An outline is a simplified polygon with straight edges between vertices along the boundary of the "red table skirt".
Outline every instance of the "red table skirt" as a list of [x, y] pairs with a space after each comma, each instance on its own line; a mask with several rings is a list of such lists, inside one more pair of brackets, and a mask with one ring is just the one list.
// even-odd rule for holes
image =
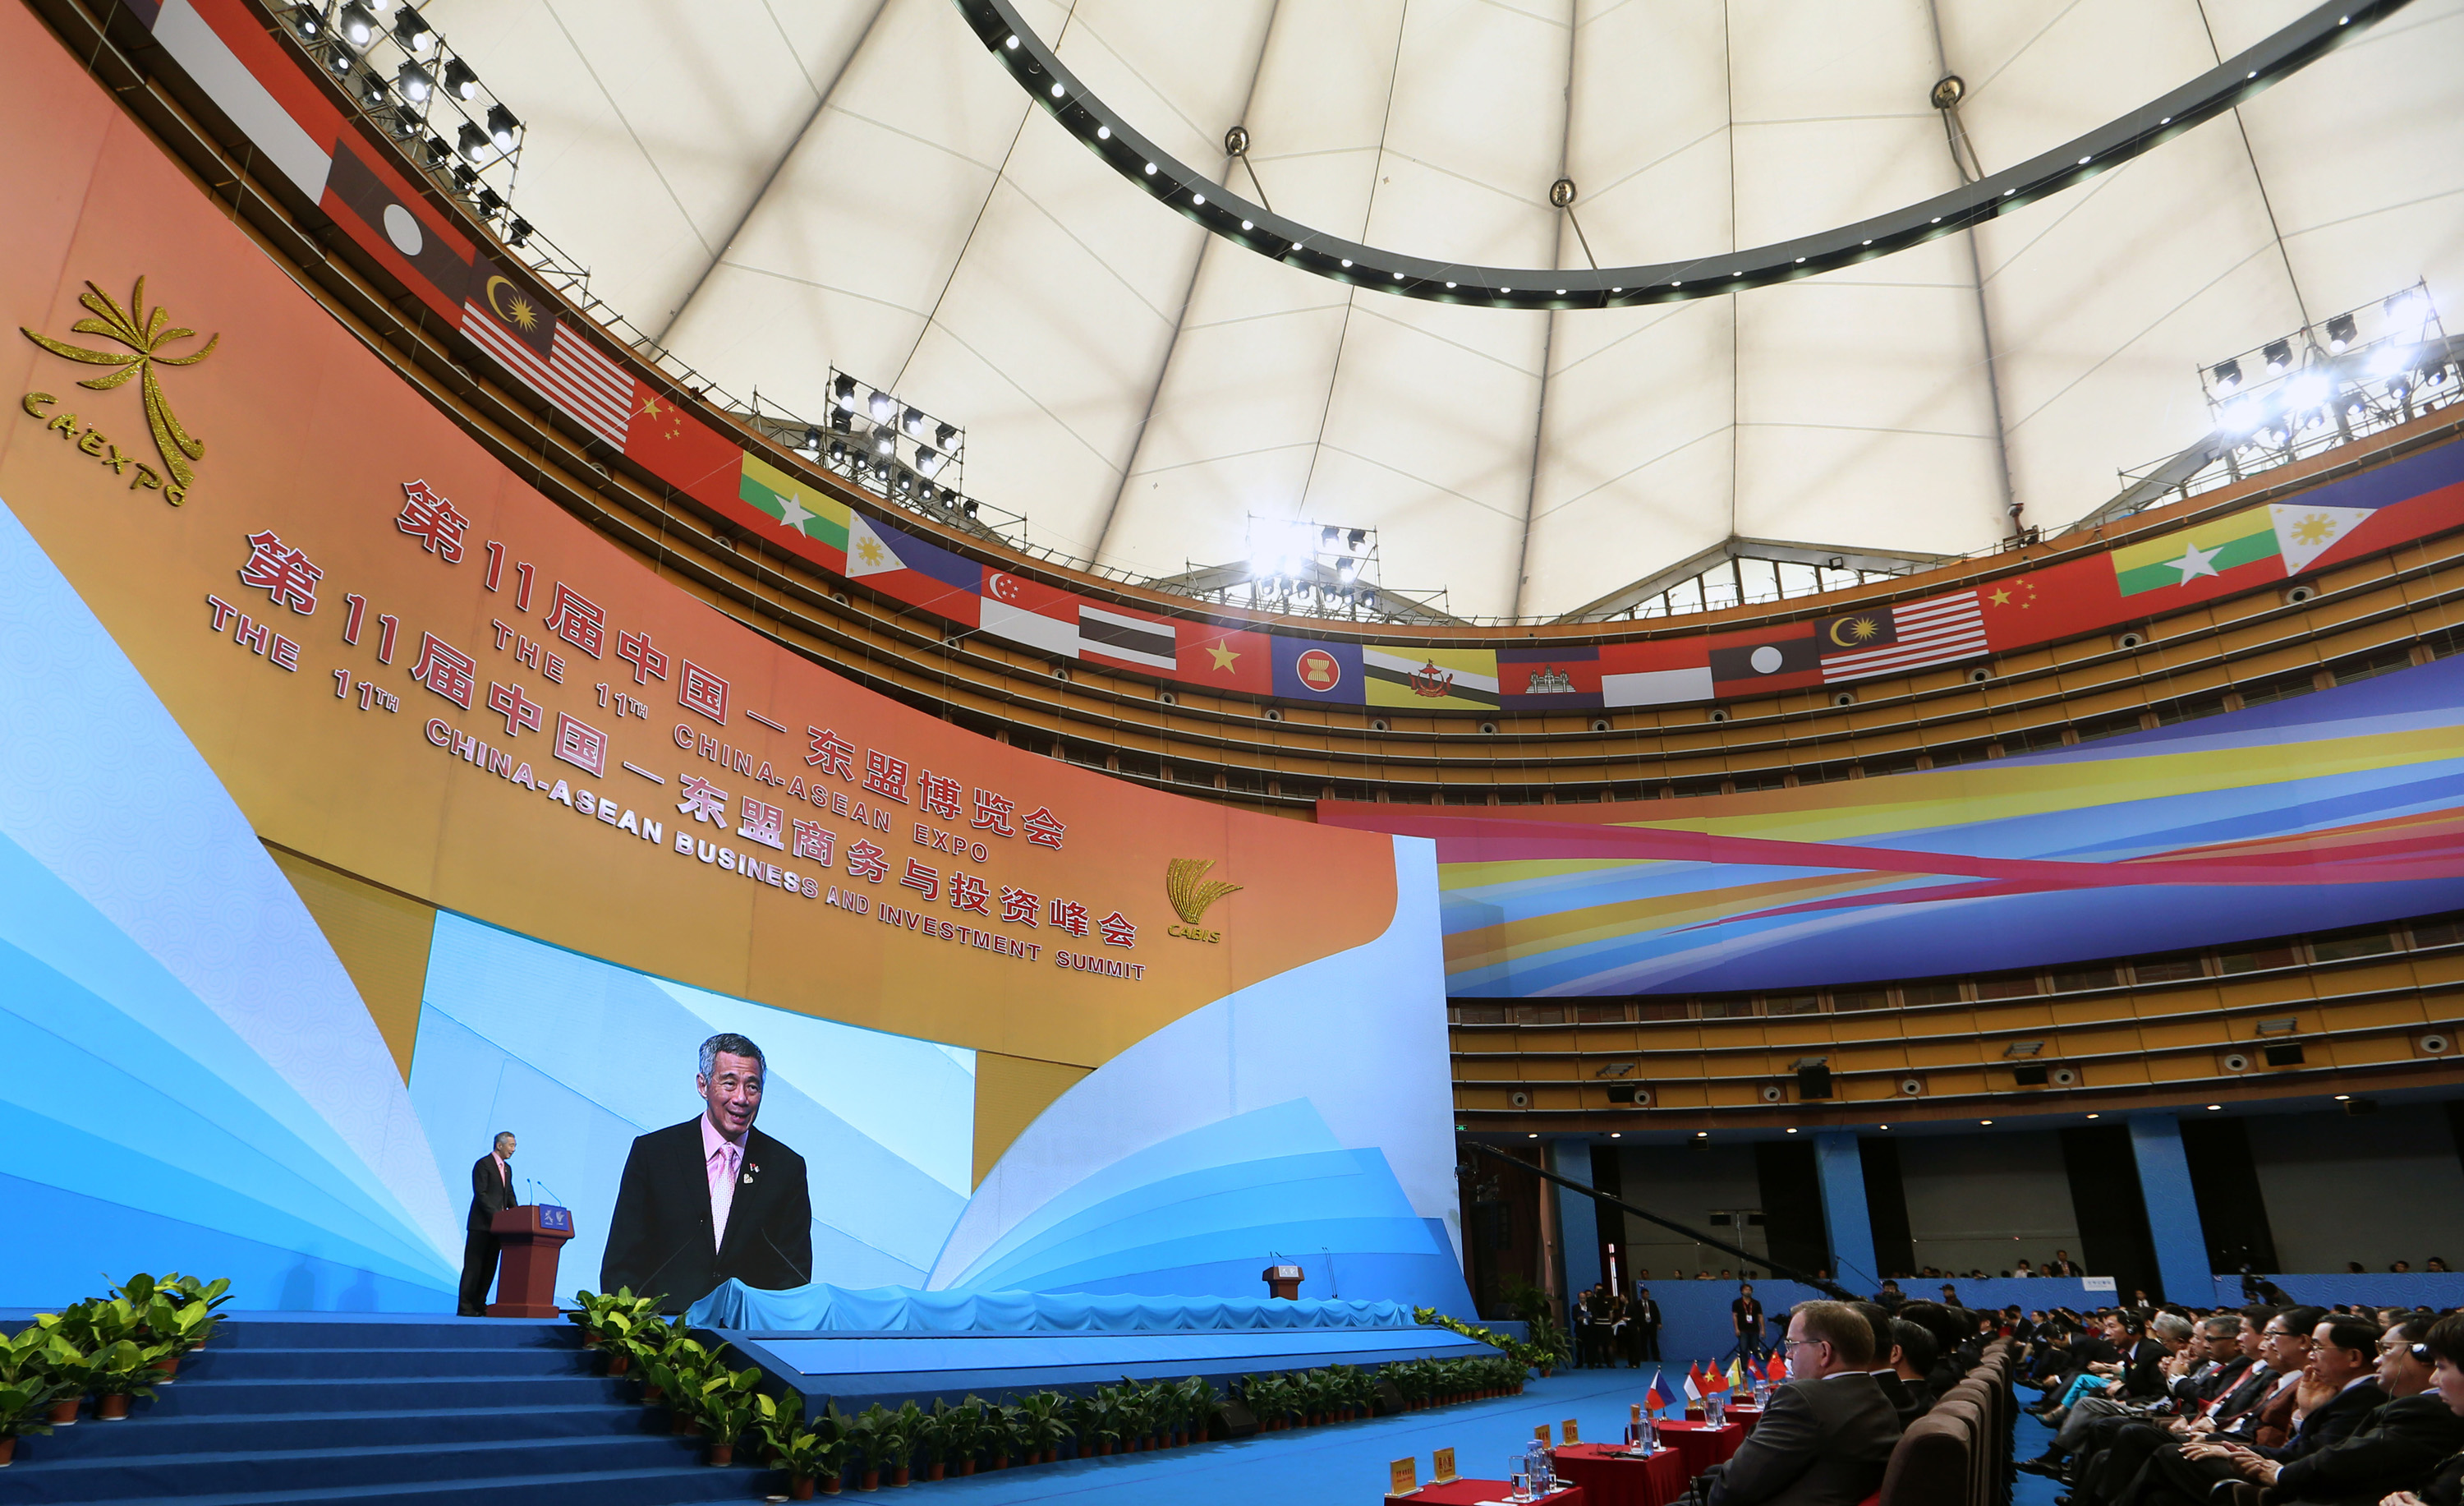
[[1682, 1455], [1675, 1449], [1665, 1449], [1646, 1459], [1625, 1455], [1621, 1446], [1592, 1444], [1562, 1445], [1554, 1451], [1555, 1469], [1560, 1479], [1582, 1487], [1590, 1506], [1669, 1506], [1683, 1495], [1690, 1478]]
[[1673, 1421], [1659, 1424], [1661, 1440], [1672, 1447], [1683, 1459], [1687, 1479], [1701, 1474], [1711, 1467], [1731, 1457], [1744, 1437], [1745, 1428], [1732, 1420], [1714, 1429], [1704, 1422]]
[[[1446, 1483], [1426, 1485], [1410, 1496], [1386, 1495], [1386, 1501], [1418, 1506], [1478, 1506], [1485, 1502], [1504, 1501], [1510, 1494], [1513, 1487], [1509, 1481], [1461, 1478]], [[1546, 1506], [1587, 1506], [1587, 1494], [1580, 1486], [1574, 1486], [1540, 1498]]]
[[1749, 1436], [1761, 1418], [1763, 1407], [1750, 1406], [1733, 1406], [1727, 1408], [1726, 1416], [1741, 1425]]

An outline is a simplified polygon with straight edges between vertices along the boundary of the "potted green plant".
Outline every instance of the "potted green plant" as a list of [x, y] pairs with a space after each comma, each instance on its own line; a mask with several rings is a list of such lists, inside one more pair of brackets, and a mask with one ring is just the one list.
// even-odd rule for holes
[[689, 1393], [687, 1406], [698, 1424], [697, 1431], [709, 1442], [709, 1463], [716, 1468], [732, 1464], [735, 1444], [750, 1423], [755, 1411], [754, 1393], [761, 1373], [756, 1366], [731, 1372], [723, 1363], [715, 1362]]
[[792, 1390], [777, 1393], [756, 1390], [750, 1397], [753, 1410], [750, 1428], [759, 1442], [764, 1461], [775, 1467], [790, 1443], [801, 1431], [803, 1405], [801, 1393]]
[[775, 1463], [788, 1475], [789, 1498], [796, 1500], [811, 1499], [818, 1484], [825, 1495], [840, 1494], [840, 1475], [849, 1446], [836, 1421], [825, 1416], [815, 1428], [798, 1431], [784, 1441]]
[[862, 1463], [858, 1477], [858, 1490], [868, 1492], [878, 1490], [880, 1483], [880, 1470], [886, 1446], [883, 1430], [891, 1416], [886, 1408], [876, 1404], [866, 1411], [846, 1419], [843, 1424], [844, 1435], [851, 1451], [861, 1456]]
[[970, 1394], [959, 1406], [951, 1409], [943, 1419], [943, 1449], [946, 1459], [955, 1467], [951, 1473], [962, 1477], [971, 1475], [976, 1472], [979, 1452], [986, 1437], [987, 1424], [985, 1404], [978, 1397]]
[[60, 1389], [58, 1383], [30, 1375], [24, 1378], [0, 1381], [0, 1468], [11, 1463], [17, 1437], [24, 1433], [48, 1434], [54, 1429], [46, 1418]]
[[1057, 1460], [1059, 1443], [1070, 1430], [1067, 1398], [1046, 1389], [1024, 1396], [1016, 1404], [1029, 1463], [1051, 1463]]
[[1192, 1376], [1177, 1384], [1183, 1416], [1186, 1420], [1186, 1442], [1200, 1443], [1208, 1441], [1212, 1423], [1221, 1406], [1221, 1399], [1212, 1384], [1204, 1377]]
[[988, 1406], [986, 1416], [986, 1434], [990, 1467], [995, 1470], [1006, 1469], [1011, 1461], [1023, 1448], [1024, 1430], [1021, 1409], [1015, 1405], [1003, 1404]]
[[141, 1344], [132, 1340], [120, 1339], [94, 1356], [89, 1383], [97, 1399], [97, 1421], [127, 1420], [132, 1398], [153, 1399], [153, 1384], [162, 1378], [163, 1346]]
[[944, 1480], [947, 1473], [948, 1454], [951, 1444], [950, 1420], [957, 1412], [944, 1398], [936, 1396], [931, 1407], [922, 1413], [917, 1441], [918, 1460], [914, 1466], [928, 1482]]

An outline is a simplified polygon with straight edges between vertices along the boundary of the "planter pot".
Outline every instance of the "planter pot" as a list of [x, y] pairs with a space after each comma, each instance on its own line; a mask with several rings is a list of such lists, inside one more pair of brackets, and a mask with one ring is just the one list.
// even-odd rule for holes
[[958, 1468], [958, 1473], [960, 1477], [970, 1477], [976, 1473], [977, 1461], [972, 1457], [960, 1461]]
[[96, 1418], [99, 1421], [127, 1420], [128, 1415], [129, 1398], [124, 1395], [99, 1395], [97, 1399]]
[[808, 1476], [791, 1477], [789, 1483], [788, 1499], [793, 1500], [810, 1500], [815, 1493], [816, 1480]]
[[610, 1376], [621, 1376], [628, 1373], [630, 1358], [628, 1353], [619, 1350], [612, 1350], [607, 1352], [607, 1366], [606, 1373]]
[[180, 1353], [174, 1352], [165, 1356], [160, 1362], [163, 1372], [156, 1384], [167, 1384], [173, 1383], [182, 1357]]
[[645, 1405], [654, 1405], [664, 1400], [664, 1395], [658, 1384], [646, 1383], [642, 1399]]
[[996, 1454], [989, 1459], [988, 1468], [995, 1471], [1005, 1470], [1008, 1466], [1009, 1461], [1006, 1454]]
[[76, 1397], [54, 1402], [47, 1421], [52, 1427], [73, 1426], [78, 1421], [77, 1414], [80, 1403]]
[[602, 1342], [602, 1336], [596, 1332], [588, 1330], [583, 1330], [583, 1343], [584, 1347], [596, 1347]]
[[732, 1465], [734, 1449], [732, 1444], [714, 1443], [709, 1447], [707, 1462], [712, 1467], [728, 1467]]
[[891, 1476], [890, 1483], [893, 1488], [905, 1488], [911, 1484], [911, 1472], [908, 1466], [902, 1465], [893, 1468], [891, 1473]]
[[0, 1436], [0, 1467], [6, 1467], [12, 1462], [14, 1449], [16, 1445], [16, 1435]]
[[840, 1475], [827, 1475], [820, 1478], [818, 1482], [820, 1494], [826, 1495], [841, 1494], [843, 1489]]
[[879, 1489], [879, 1472], [875, 1469], [869, 1468], [861, 1473], [858, 1484], [859, 1491], [869, 1492]]
[[926, 1467], [925, 1479], [929, 1482], [942, 1481], [946, 1476], [946, 1467], [944, 1462], [937, 1460]]

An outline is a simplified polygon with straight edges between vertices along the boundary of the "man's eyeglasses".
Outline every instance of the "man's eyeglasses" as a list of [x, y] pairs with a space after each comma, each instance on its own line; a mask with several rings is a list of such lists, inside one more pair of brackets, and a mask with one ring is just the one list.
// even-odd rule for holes
[[1808, 1346], [1827, 1342], [1827, 1340], [1809, 1339], [1787, 1339], [1782, 1341], [1781, 1348], [1785, 1351], [1803, 1346]]

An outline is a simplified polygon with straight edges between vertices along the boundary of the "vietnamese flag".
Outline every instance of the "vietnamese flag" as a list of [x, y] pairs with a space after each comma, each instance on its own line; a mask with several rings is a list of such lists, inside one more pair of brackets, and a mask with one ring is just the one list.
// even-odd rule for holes
[[1185, 683], [1259, 696], [1274, 695], [1273, 653], [1268, 634], [1183, 619], [1176, 625], [1177, 667], [1173, 676]]

